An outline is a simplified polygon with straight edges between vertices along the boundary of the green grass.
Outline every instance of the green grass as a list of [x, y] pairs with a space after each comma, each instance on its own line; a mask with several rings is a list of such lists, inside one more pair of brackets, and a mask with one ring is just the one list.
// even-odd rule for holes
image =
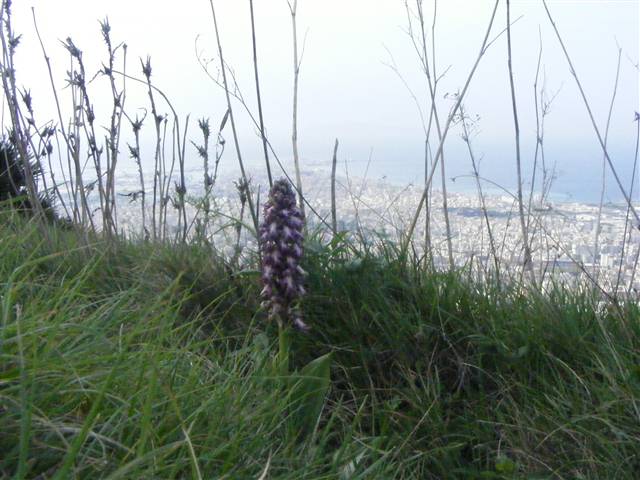
[[[37, 227], [5, 212], [0, 220], [0, 291], [2, 298], [0, 342], [0, 478], [76, 478], [379, 479], [499, 478], [634, 479], [640, 477], [640, 315], [636, 306], [602, 308], [598, 313], [588, 292], [558, 288], [545, 295], [472, 283], [463, 274], [435, 274], [402, 257], [389, 245], [380, 245], [374, 253], [341, 243], [309, 242], [305, 259], [309, 294], [302, 305], [312, 333], [291, 336], [291, 375], [284, 376], [277, 360], [278, 332], [259, 309], [257, 272], [232, 269], [204, 247], [92, 242], [85, 246], [72, 231], [49, 229], [48, 241]], [[331, 382], [327, 394], [310, 396], [323, 410], [317, 422], [301, 414], [299, 371], [311, 361], [331, 351]]]

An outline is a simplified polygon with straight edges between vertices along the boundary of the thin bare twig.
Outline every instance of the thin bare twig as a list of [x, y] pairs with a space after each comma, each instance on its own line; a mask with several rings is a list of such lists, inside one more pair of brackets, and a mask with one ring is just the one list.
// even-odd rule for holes
[[466, 93], [477, 68], [488, 47], [488, 39], [491, 32], [500, 0], [496, 0], [493, 9], [482, 44], [477, 57], [473, 65], [462, 90], [457, 96], [456, 103], [450, 112], [442, 132], [442, 137], [439, 143], [431, 168], [431, 170], [422, 195], [410, 226], [407, 232], [405, 240], [402, 246], [402, 252], [406, 253], [412, 237], [424, 203], [428, 193], [436, 167], [441, 156], [445, 140], [451, 124]]
[[[231, 125], [237, 157], [243, 181], [248, 184], [248, 179], [242, 158], [234, 116], [228, 86], [226, 71], [217, 21], [213, 0], [209, 0], [210, 4], [216, 37], [221, 66], [224, 87], [227, 103], [227, 107], [229, 114], [229, 118]], [[251, 195], [249, 192], [247, 199], [256, 234], [257, 236], [259, 230], [258, 221], [258, 215], [254, 208], [253, 200]]]
[[[593, 258], [593, 263], [595, 266], [599, 253], [599, 241], [601, 226], [601, 222], [606, 186], [606, 159], [603, 155], [602, 164], [602, 168], [601, 191], [595, 230]], [[618, 57], [614, 87], [608, 113], [607, 122], [605, 128], [604, 145], [607, 146], [610, 126], [613, 110], [617, 93], [621, 63], [622, 48], [618, 48]]]
[[612, 172], [618, 186], [628, 206], [636, 221], [636, 225], [640, 228], [640, 216], [633, 205], [630, 197], [622, 183], [611, 159], [604, 141], [596, 122], [589, 103], [572, 61], [549, 9], [546, 0], [543, 0], [543, 4], [550, 22], [551, 23], [569, 66], [571, 73], [575, 80], [586, 108], [593, 127], [599, 142], [603, 150], [603, 153]]
[[336, 202], [336, 175], [337, 157], [337, 153], [339, 142], [336, 137], [333, 153], [332, 160], [331, 185], [331, 203], [332, 225], [333, 232], [337, 232], [337, 225]]
[[[293, 43], [293, 55], [294, 73], [293, 96], [292, 123], [292, 141], [294, 165], [295, 171], [298, 194], [301, 198], [303, 195], [299, 158], [297, 127], [298, 105], [298, 95], [299, 75], [301, 59], [298, 55], [297, 24], [296, 20], [297, 10], [297, 0], [293, 0], [293, 5], [287, 0], [291, 16], [292, 23]], [[300, 207], [303, 217], [305, 216], [304, 200], [299, 198]]]
[[[318, 219], [325, 227], [331, 229], [331, 225], [318, 213], [307, 199], [298, 191], [296, 183], [289, 174], [285, 168], [279, 156], [270, 141], [268, 137], [265, 137], [269, 150], [285, 178], [289, 181], [298, 194], [300, 199], [304, 202], [306, 206]], [[226, 90], [232, 98], [236, 99], [242, 107], [255, 127], [259, 130], [259, 123], [255, 116], [245, 101], [237, 84], [232, 74], [232, 79], [234, 82], [234, 90]], [[198, 55], [198, 61], [204, 72], [215, 85], [225, 90], [224, 83], [212, 75], [207, 68], [207, 63]], [[224, 65], [228, 68], [228, 65]]]
[[491, 253], [494, 263], [498, 285], [500, 282], [500, 272], [499, 261], [495, 245], [494, 238], [487, 210], [485, 198], [481, 183], [478, 165], [472, 148], [469, 127], [468, 129], [467, 120], [463, 106], [460, 106], [460, 114], [463, 131], [463, 141], [466, 143], [471, 161], [477, 189], [481, 206], [481, 210], [484, 218], [488, 234]]
[[[630, 208], [628, 205], [625, 217], [625, 226], [622, 247], [620, 258], [618, 274], [616, 280], [616, 284], [613, 295], [617, 297], [621, 279], [626, 247], [630, 241], [631, 233], [628, 228], [629, 226], [629, 218]], [[637, 169], [639, 149], [640, 145], [640, 118], [636, 118], [636, 141], [634, 159], [629, 192], [631, 198], [633, 195]], [[634, 261], [634, 271], [637, 265]]]
[[253, 0], [249, 0], [251, 21], [251, 22], [253, 57], [254, 71], [259, 120], [260, 124], [260, 131], [263, 147], [268, 178], [270, 187], [273, 185], [272, 175], [269, 158], [265, 131], [264, 124], [262, 107], [258, 69], [258, 63], [256, 41], [255, 24], [254, 17]]
[[530, 277], [531, 282], [535, 285], [535, 275], [533, 270], [531, 250], [527, 225], [525, 219], [522, 189], [521, 155], [520, 146], [520, 132], [518, 115], [515, 92], [515, 88], [513, 76], [512, 57], [511, 27], [510, 16], [510, 0], [506, 0], [507, 30], [508, 63], [508, 67], [511, 95], [515, 136], [517, 177], [517, 189], [519, 213], [522, 232], [524, 252], [524, 267]]

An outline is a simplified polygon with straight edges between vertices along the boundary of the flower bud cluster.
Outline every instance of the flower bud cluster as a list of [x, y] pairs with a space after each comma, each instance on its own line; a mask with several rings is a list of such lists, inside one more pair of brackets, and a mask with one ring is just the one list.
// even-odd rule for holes
[[296, 203], [296, 195], [288, 181], [283, 178], [274, 182], [264, 207], [263, 220], [260, 226], [260, 247], [262, 255], [262, 280], [263, 288], [261, 295], [264, 300], [263, 304], [269, 311], [269, 317], [284, 320], [288, 319], [298, 328], [305, 330], [309, 327], [302, 320], [297, 302], [306, 293], [303, 285], [305, 273], [299, 264], [303, 253], [303, 231], [304, 219], [301, 211]]

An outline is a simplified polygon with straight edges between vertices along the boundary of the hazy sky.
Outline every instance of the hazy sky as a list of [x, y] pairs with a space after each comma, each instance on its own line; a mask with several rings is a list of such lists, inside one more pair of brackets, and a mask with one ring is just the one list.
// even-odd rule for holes
[[[398, 76], [388, 66], [392, 55], [400, 72], [428, 114], [427, 85], [406, 30], [407, 18], [403, 0], [298, 0], [298, 30], [301, 41], [307, 34], [299, 88], [299, 142], [303, 165], [328, 164], [335, 137], [341, 139], [340, 156], [355, 171], [362, 171], [371, 152], [371, 176], [387, 175], [398, 182], [418, 181], [422, 174], [424, 135], [417, 106]], [[62, 88], [68, 60], [59, 40], [70, 37], [83, 52], [89, 71], [96, 72], [106, 57], [97, 20], [109, 16], [114, 41], [125, 41], [128, 46], [128, 72], [140, 77], [139, 57], [151, 56], [154, 83], [164, 90], [182, 115], [191, 113], [193, 127], [197, 118], [209, 116], [216, 126], [225, 112], [224, 93], [205, 76], [196, 59], [196, 36], [199, 50], [207, 59], [216, 55], [209, 0], [188, 0], [181, 2], [138, 0], [14, 0], [14, 24], [24, 39], [17, 54], [18, 82], [31, 88], [41, 121], [54, 116], [45, 65], [34, 31], [30, 8], [34, 5], [44, 43], [52, 59], [57, 85]], [[557, 93], [544, 129], [548, 161], [558, 163], [558, 187], [578, 194], [597, 185], [602, 153], [567, 65], [540, 1], [512, 0], [512, 19], [522, 16], [512, 29], [515, 78], [525, 165], [530, 165], [535, 144], [533, 85], [541, 36], [544, 84], [550, 97]], [[615, 79], [618, 43], [623, 50], [620, 78], [609, 140], [613, 159], [623, 172], [630, 172], [635, 144], [634, 112], [639, 110], [638, 70], [640, 9], [638, 0], [550, 0], [549, 4], [603, 131]], [[506, 35], [492, 45], [479, 67], [464, 106], [470, 114], [481, 116], [473, 147], [482, 158], [482, 172], [500, 182], [509, 184], [515, 173], [513, 127], [506, 55]], [[287, 165], [292, 161], [290, 144], [293, 68], [290, 16], [286, 0], [254, 0], [265, 120], [270, 139]], [[438, 105], [443, 121], [453, 101], [443, 96], [460, 90], [475, 58], [494, 4], [489, 0], [442, 0], [438, 2], [435, 43], [437, 70], [446, 73], [438, 85]], [[243, 93], [251, 108], [255, 110], [248, 0], [215, 0], [225, 58], [234, 70]], [[445, 153], [449, 176], [468, 173], [471, 167], [458, 128], [452, 129]], [[242, 150], [250, 165], [262, 166], [261, 144], [250, 121], [237, 108]], [[102, 123], [107, 125], [110, 108], [107, 79], [95, 79], [90, 92]], [[130, 114], [148, 106], [144, 89], [129, 83], [126, 107]], [[494, 36], [506, 26], [506, 12], [503, 1], [494, 26]], [[235, 154], [229, 148], [223, 162], [236, 166]], [[151, 157], [153, 147], [151, 135], [143, 146]], [[425, 11], [431, 18], [434, 2], [425, 0]], [[191, 128], [189, 137], [198, 140], [197, 128]], [[188, 154], [196, 161], [193, 147]]]

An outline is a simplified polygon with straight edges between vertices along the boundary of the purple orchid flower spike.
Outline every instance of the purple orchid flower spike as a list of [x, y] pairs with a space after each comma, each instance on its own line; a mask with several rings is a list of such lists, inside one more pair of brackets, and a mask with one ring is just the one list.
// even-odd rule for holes
[[299, 265], [303, 252], [303, 233], [304, 217], [296, 202], [296, 195], [288, 181], [283, 178], [275, 181], [270, 191], [268, 199], [264, 205], [263, 218], [259, 231], [262, 257], [262, 289], [263, 306], [268, 309], [270, 319], [281, 321], [289, 320], [298, 330], [308, 331], [310, 327], [303, 321], [299, 307], [299, 301], [305, 292], [303, 284], [306, 273]]

